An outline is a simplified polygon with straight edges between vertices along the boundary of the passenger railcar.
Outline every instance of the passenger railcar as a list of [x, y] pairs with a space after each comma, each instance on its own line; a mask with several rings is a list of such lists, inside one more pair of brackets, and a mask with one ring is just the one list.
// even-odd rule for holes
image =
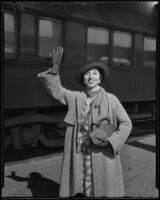
[[5, 2], [2, 4], [4, 25], [4, 118], [5, 140], [4, 144], [5, 152], [11, 146], [16, 150], [36, 147], [39, 141], [48, 147], [54, 147], [62, 145], [65, 132], [65, 125], [63, 121], [67, 108], [63, 106], [50, 97], [39, 81], [36, 75], [52, 66], [52, 49], [60, 45], [64, 47], [64, 54], [60, 71], [63, 86], [72, 90], [78, 90], [83, 89], [74, 81], [74, 77], [79, 68], [91, 61], [100, 61], [104, 62], [109, 66], [111, 73], [108, 79], [104, 82], [103, 86], [107, 91], [116, 95], [120, 100], [128, 112], [132, 120], [143, 120], [145, 119], [154, 120], [155, 116], [156, 52], [156, 14], [152, 2], [143, 2], [139, 1], [131, 2], [108, 2], [70, 2], [66, 3], [50, 2], [16, 2], [18, 3]]

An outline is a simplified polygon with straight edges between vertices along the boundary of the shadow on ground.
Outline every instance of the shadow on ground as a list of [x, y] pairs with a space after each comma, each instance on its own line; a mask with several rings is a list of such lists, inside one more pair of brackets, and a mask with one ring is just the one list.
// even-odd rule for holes
[[126, 144], [136, 147], [141, 148], [142, 148], [142, 149], [150, 151], [154, 153], [156, 152], [156, 146], [148, 144], [143, 143], [138, 141], [133, 141], [135, 142], [130, 142]]
[[29, 175], [29, 177], [21, 177], [16, 175], [14, 171], [10, 174], [12, 175], [6, 176], [14, 180], [22, 182], [24, 181], [28, 183], [27, 187], [31, 190], [33, 197], [58, 197], [59, 195], [59, 184], [55, 182], [54, 181], [44, 177], [39, 173], [37, 172], [31, 172]]

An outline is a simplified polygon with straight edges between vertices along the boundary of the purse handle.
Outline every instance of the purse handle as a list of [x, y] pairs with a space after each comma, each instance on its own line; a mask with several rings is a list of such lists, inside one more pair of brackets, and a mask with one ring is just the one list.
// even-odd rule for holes
[[106, 120], [107, 120], [108, 124], [110, 124], [110, 120], [109, 117], [105, 117], [101, 119], [96, 123], [96, 128], [99, 128], [102, 122]]

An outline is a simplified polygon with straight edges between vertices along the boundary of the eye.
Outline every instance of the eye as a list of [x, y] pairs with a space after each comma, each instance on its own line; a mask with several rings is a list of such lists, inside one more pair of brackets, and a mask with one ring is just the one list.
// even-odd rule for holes
[[88, 76], [89, 74], [89, 72], [87, 72], [84, 74]]
[[93, 74], [97, 75], [98, 73], [99, 72], [95, 70], [94, 72], [93, 70]]

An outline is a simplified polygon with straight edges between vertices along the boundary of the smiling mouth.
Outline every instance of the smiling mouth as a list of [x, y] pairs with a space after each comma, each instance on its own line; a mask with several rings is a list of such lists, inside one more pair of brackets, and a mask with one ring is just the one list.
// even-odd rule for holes
[[89, 79], [88, 82], [95, 82], [97, 80], [95, 79]]
[[92, 84], [96, 82], [94, 81], [89, 81], [88, 83]]
[[96, 80], [90, 80], [87, 82], [92, 83], [96, 82]]

